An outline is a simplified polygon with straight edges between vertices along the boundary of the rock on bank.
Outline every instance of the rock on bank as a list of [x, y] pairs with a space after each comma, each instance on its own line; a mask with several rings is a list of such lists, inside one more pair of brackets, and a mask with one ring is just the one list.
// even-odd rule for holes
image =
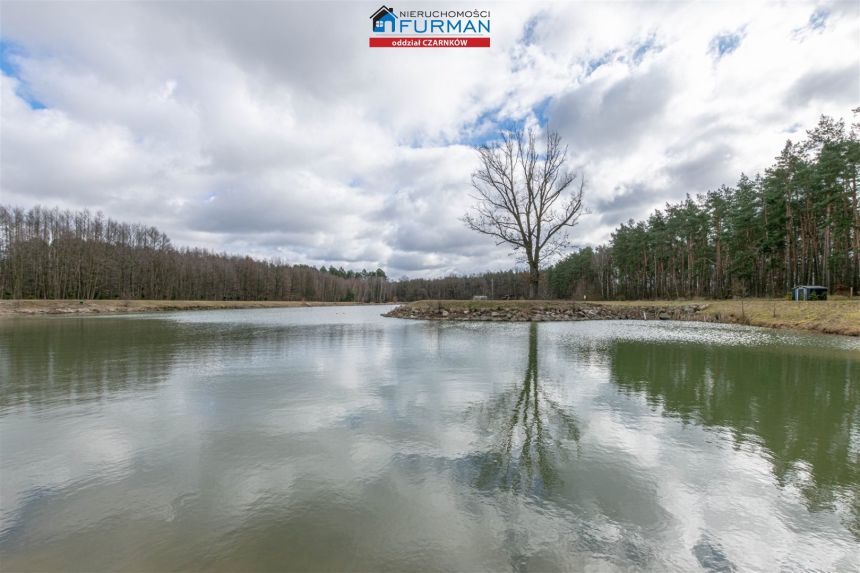
[[596, 303], [583, 303], [547, 301], [541, 302], [521, 301], [419, 301], [399, 306], [384, 315], [389, 317], [426, 320], [470, 321], [569, 321], [592, 320], [676, 320], [716, 322], [715, 317], [701, 312], [708, 308], [709, 304], [699, 304], [656, 306], [607, 305]]

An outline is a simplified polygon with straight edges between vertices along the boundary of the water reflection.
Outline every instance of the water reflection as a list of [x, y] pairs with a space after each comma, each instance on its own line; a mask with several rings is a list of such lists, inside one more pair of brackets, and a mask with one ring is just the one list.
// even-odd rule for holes
[[736, 447], [763, 447], [779, 485], [796, 487], [802, 492], [809, 511], [839, 510], [841, 505], [850, 507], [847, 526], [860, 537], [860, 391], [858, 362], [824, 353], [785, 352], [783, 348], [758, 348], [753, 351], [742, 346], [652, 343], [640, 341], [614, 341], [609, 348], [612, 381], [625, 391], [644, 394], [652, 405], [663, 409], [664, 413], [688, 423], [729, 430]]
[[4, 381], [0, 388], [0, 410], [27, 405], [67, 404], [99, 399], [104, 396], [130, 390], [151, 389], [166, 377], [180, 348], [180, 326], [174, 323], [141, 320], [123, 321], [121, 327], [111, 327], [110, 319], [102, 320], [69, 318], [9, 320], [0, 323], [0, 377]]
[[511, 387], [477, 409], [482, 432], [492, 435], [490, 446], [482, 458], [475, 486], [481, 488], [499, 488], [525, 492], [546, 493], [561, 483], [558, 467], [560, 463], [569, 463], [570, 455], [567, 447], [571, 441], [578, 442], [580, 433], [576, 420], [552, 396], [541, 379], [538, 358], [538, 323], [531, 323], [528, 335], [528, 361], [522, 383]]
[[382, 319], [375, 307], [182, 313], [175, 316], [71, 319], [19, 323], [20, 330], [0, 329], [0, 460], [0, 567], [4, 570], [365, 570], [769, 570], [846, 570], [857, 561], [857, 541], [839, 519], [852, 513], [828, 507], [856, 503], [858, 436], [857, 359], [816, 339], [779, 347], [768, 335], [757, 345], [736, 339], [750, 330], [610, 323], [464, 324]]
[[29, 407], [50, 408], [124, 397], [133, 392], [152, 393], [172, 374], [189, 366], [198, 372], [216, 374], [230, 365], [252, 367], [255, 360], [289, 360], [314, 352], [335, 351], [339, 352], [381, 342], [384, 336], [382, 329], [362, 325], [327, 322], [315, 324], [290, 324], [283, 320], [240, 323], [227, 322], [222, 313], [211, 312], [199, 317], [162, 318], [132, 317], [67, 317], [15, 319], [0, 322], [0, 413]]

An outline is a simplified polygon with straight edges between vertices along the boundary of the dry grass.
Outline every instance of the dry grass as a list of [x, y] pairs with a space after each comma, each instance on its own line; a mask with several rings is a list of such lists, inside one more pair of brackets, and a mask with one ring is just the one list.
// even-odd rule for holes
[[840, 300], [814, 301], [762, 300], [733, 301], [716, 301], [703, 312], [718, 317], [720, 322], [739, 322], [757, 326], [815, 331], [825, 333], [860, 336], [860, 301]]
[[[611, 301], [591, 302], [587, 304], [614, 306], [612, 305], [632, 306], [645, 309], [657, 307], [681, 307], [694, 304], [708, 306], [699, 312], [718, 322], [744, 324], [774, 328], [783, 328], [855, 336], [860, 336], [860, 299], [853, 300], [799, 301], [760, 299], [732, 300], [722, 300], [628, 301]], [[489, 309], [565, 309], [574, 304], [581, 304], [581, 301], [510, 301], [498, 300], [476, 301], [447, 301], [420, 301], [411, 304], [419, 308], [468, 309], [472, 310]]]
[[296, 301], [173, 301], [151, 300], [0, 300], [0, 316], [12, 316], [58, 314], [111, 314], [168, 311], [261, 308], [284, 308], [310, 306], [327, 306], [352, 305], [357, 303], [310, 302]]
[[[799, 302], [763, 299], [704, 301], [617, 301], [595, 302], [588, 304], [633, 306], [642, 308], [686, 306], [691, 304], [708, 305], [701, 313], [707, 315], [717, 322], [736, 323], [775, 328], [784, 328], [854, 336], [860, 336], [860, 299]], [[350, 305], [355, 303], [284, 301], [171, 301], [117, 300], [0, 300], [0, 317], [55, 314], [112, 314], [165, 311], [257, 308], [288, 308], [293, 307]], [[410, 304], [418, 308], [471, 309], [565, 309], [580, 302], [566, 301], [511, 301], [495, 300], [479, 301], [447, 301], [420, 301]]]

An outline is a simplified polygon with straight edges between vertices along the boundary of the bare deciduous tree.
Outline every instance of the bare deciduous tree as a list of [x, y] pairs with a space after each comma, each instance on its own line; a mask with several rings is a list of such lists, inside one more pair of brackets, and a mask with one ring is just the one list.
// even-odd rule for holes
[[277, 260], [269, 261], [215, 253], [200, 249], [175, 248], [168, 237], [153, 227], [117, 222], [86, 210], [77, 212], [37, 207], [27, 210], [0, 205], [0, 298], [96, 299], [277, 300], [308, 300], [381, 302], [393, 299], [394, 288], [382, 269], [357, 271], [286, 264]]
[[566, 230], [576, 224], [582, 211], [584, 180], [580, 178], [578, 186], [574, 184], [578, 176], [566, 168], [567, 150], [557, 132], [548, 132], [540, 148], [534, 131], [502, 132], [500, 140], [478, 148], [480, 166], [472, 175], [472, 185], [477, 194], [474, 198], [478, 204], [462, 218], [468, 227], [480, 233], [494, 237], [499, 245], [508, 243], [529, 267], [529, 298], [537, 298], [541, 264], [566, 249], [569, 244]]

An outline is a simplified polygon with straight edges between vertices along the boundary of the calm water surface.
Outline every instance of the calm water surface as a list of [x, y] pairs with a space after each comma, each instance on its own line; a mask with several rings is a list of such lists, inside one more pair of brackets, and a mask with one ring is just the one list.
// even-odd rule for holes
[[435, 323], [381, 318], [381, 306], [217, 311], [114, 317], [6, 319], [0, 327], [0, 570], [264, 571], [268, 570], [439, 571], [646, 570], [856, 570], [860, 560], [860, 340], [776, 332], [749, 328], [678, 323], [602, 322], [521, 324]]

